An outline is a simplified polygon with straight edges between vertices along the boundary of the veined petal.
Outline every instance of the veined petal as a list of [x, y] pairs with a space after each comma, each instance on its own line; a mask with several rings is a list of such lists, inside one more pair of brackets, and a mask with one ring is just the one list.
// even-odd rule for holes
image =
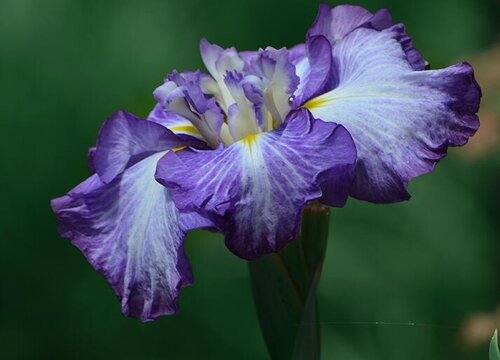
[[[330, 9], [328, 5], [321, 4], [316, 20], [308, 31], [307, 38], [320, 35], [327, 37], [333, 46], [340, 40], [358, 28], [367, 28], [380, 31], [389, 28], [392, 24], [392, 18], [387, 9], [381, 9], [373, 14], [361, 7], [350, 5], [341, 5]], [[402, 30], [395, 39], [400, 42], [408, 60], [414, 70], [424, 70], [426, 66], [426, 62], [414, 47], [411, 38]]]
[[412, 178], [432, 171], [435, 165], [446, 154], [447, 146], [463, 146], [479, 126], [477, 115], [481, 93], [474, 77], [472, 67], [464, 62], [441, 70], [425, 71], [414, 71], [398, 41], [404, 30], [402, 26], [397, 25], [381, 31], [363, 28], [355, 30], [338, 42], [333, 49], [339, 83], [335, 89], [312, 100], [304, 105], [318, 118], [339, 123], [345, 126], [354, 138], [358, 153], [356, 177], [351, 194], [358, 198], [374, 202], [393, 202], [408, 199], [407, 184]]
[[342, 5], [331, 8], [326, 4], [321, 4], [319, 8], [318, 14], [313, 24], [307, 33], [307, 37], [321, 35], [326, 36], [332, 44], [341, 39], [357, 28], [362, 27], [372, 28], [376, 30], [382, 30], [392, 25], [392, 18], [390, 14], [386, 9], [382, 9], [373, 14], [362, 7], [351, 5]]
[[191, 229], [212, 226], [206, 220], [195, 214], [181, 214], [175, 206], [166, 188], [156, 182], [154, 175], [158, 160], [165, 154], [161, 152], [144, 159], [130, 167], [108, 184], [103, 183], [96, 174], [92, 176], [65, 196], [52, 201], [52, 207], [58, 218], [60, 234], [81, 250], [91, 265], [104, 276], [120, 300], [123, 314], [145, 321], [156, 320], [160, 315], [174, 314], [177, 310], [177, 299], [180, 288], [192, 283], [192, 276], [183, 245], [185, 233]]
[[130, 162], [136, 162], [155, 152], [176, 148], [185, 145], [190, 145], [185, 139], [181, 139], [172, 132], [164, 127], [156, 123], [140, 119], [129, 113], [123, 111], [119, 111], [108, 119], [101, 128], [98, 137], [96, 148], [91, 157], [95, 170], [103, 182], [107, 183], [111, 181], [123, 171]]
[[[283, 130], [252, 135], [226, 148], [221, 147], [212, 151], [202, 151], [190, 149], [168, 154], [159, 162], [156, 178], [170, 190], [179, 209], [204, 211], [223, 222], [226, 245], [238, 256], [252, 260], [263, 254], [277, 251], [297, 236], [302, 208], [309, 202], [323, 197], [330, 205], [344, 205], [350, 184], [347, 180], [351, 176], [356, 156], [354, 145], [348, 132], [341, 126], [312, 119], [307, 111], [301, 109], [292, 116]], [[332, 189], [327, 186], [332, 183], [343, 184], [343, 189]]]

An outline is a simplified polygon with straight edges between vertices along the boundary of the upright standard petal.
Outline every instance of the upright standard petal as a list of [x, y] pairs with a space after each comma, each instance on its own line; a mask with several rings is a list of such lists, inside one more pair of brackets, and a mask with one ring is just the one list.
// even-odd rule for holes
[[143, 321], [152, 321], [163, 315], [172, 314], [177, 311], [177, 299], [180, 288], [192, 283], [192, 275], [183, 247], [185, 232], [192, 229], [211, 226], [207, 221], [195, 214], [181, 214], [174, 205], [168, 190], [156, 182], [154, 175], [157, 162], [165, 154], [161, 152], [144, 159], [127, 169], [108, 184], [103, 183], [96, 174], [92, 176], [65, 196], [52, 201], [52, 207], [57, 216], [60, 234], [81, 250], [91, 265], [104, 276], [120, 300], [123, 314], [137, 318]]
[[444, 157], [448, 146], [461, 146], [475, 133], [479, 124], [477, 116], [481, 93], [470, 65], [461, 63], [442, 70], [424, 71], [415, 71], [407, 59], [407, 55], [399, 42], [404, 30], [400, 24], [381, 31], [364, 28], [355, 30], [337, 42], [333, 50], [339, 84], [335, 89], [309, 101], [303, 106], [309, 109], [315, 117], [339, 123], [345, 126], [354, 138], [358, 153], [356, 177], [352, 190], [352, 195], [361, 199], [379, 203], [392, 202], [408, 199], [407, 184], [412, 178], [432, 171], [437, 161]]
[[234, 103], [234, 101], [224, 82], [224, 77], [228, 71], [232, 71], [241, 72], [245, 65], [244, 61], [240, 58], [235, 48], [224, 49], [214, 44], [209, 43], [206, 39], [202, 39], [200, 43], [200, 52], [204, 63], [207, 69], [217, 83], [218, 89], [215, 95], [217, 95], [219, 104], [226, 113], [230, 105]]
[[285, 48], [279, 49], [269, 47], [260, 52], [259, 56], [252, 60], [249, 71], [264, 80], [268, 83], [264, 98], [265, 105], [271, 113], [276, 124], [276, 129], [282, 124], [291, 108], [290, 99], [296, 90], [300, 80], [296, 73], [295, 67], [289, 57], [289, 52]]
[[111, 181], [125, 169], [130, 163], [136, 162], [153, 153], [171, 149], [190, 144], [186, 139], [182, 139], [166, 128], [156, 123], [143, 120], [123, 111], [119, 111], [108, 119], [103, 125], [99, 133], [96, 148], [92, 155], [93, 167], [103, 182], [107, 183]]
[[163, 85], [157, 88], [153, 94], [155, 98], [165, 111], [175, 114], [190, 121], [197, 131], [208, 144], [213, 147], [217, 147], [221, 140], [220, 136], [221, 128], [224, 124], [224, 116], [221, 110], [217, 104], [215, 98], [205, 93], [204, 84], [207, 80], [214, 81], [206, 75], [199, 72], [191, 72], [179, 73], [175, 71], [166, 78]]
[[[257, 134], [249, 136], [227, 148], [219, 148], [210, 152], [190, 149], [168, 154], [159, 162], [156, 178], [170, 190], [179, 209], [206, 212], [223, 224], [226, 244], [236, 255], [248, 259], [254, 259], [265, 253], [278, 251], [297, 236], [302, 209], [308, 202], [322, 198], [334, 205], [341, 205], [346, 201], [353, 167], [356, 157], [355, 148], [348, 132], [341, 126], [312, 119], [308, 111], [300, 110], [294, 114], [284, 128], [278, 131]], [[343, 189], [329, 187], [333, 183], [340, 185]]]

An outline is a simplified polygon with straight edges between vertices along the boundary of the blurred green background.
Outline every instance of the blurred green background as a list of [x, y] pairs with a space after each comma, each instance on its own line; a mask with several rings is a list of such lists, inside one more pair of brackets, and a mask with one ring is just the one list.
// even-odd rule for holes
[[[317, 11], [318, 2], [289, 0], [202, 1], [132, 0], [0, 0], [0, 99], [1, 107], [0, 176], [2, 195], [0, 203], [0, 359], [263, 359], [267, 357], [254, 312], [246, 263], [227, 252], [220, 236], [204, 232], [192, 233], [186, 243], [195, 274], [195, 285], [182, 291], [179, 315], [146, 324], [120, 316], [118, 301], [101, 276], [92, 270], [77, 250], [58, 236], [48, 200], [61, 195], [88, 176], [85, 156], [105, 118], [121, 107], [144, 117], [153, 105], [151, 93], [169, 71], [202, 68], [197, 43], [202, 36], [221, 45], [247, 49], [288, 46], [301, 42]], [[415, 180], [410, 187], [414, 199], [403, 204], [382, 206], [351, 200], [345, 209], [334, 210], [327, 257], [319, 293], [323, 338], [323, 359], [344, 360], [400, 360], [487, 359], [487, 344], [494, 326], [494, 312], [500, 302], [500, 153], [498, 145], [499, 83], [499, 2], [494, 0], [440, 0], [389, 1], [353, 1], [373, 11], [381, 7], [389, 8], [396, 22], [404, 22], [417, 47], [435, 68], [466, 59], [474, 64], [484, 91], [484, 125], [475, 143], [454, 152], [429, 176]]]

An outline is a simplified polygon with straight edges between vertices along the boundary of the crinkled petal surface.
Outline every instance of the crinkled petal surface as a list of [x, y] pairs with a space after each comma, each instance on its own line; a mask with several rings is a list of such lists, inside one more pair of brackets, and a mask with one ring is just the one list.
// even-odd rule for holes
[[[323, 198], [334, 205], [342, 205], [346, 200], [356, 155], [351, 136], [342, 126], [312, 119], [306, 110], [300, 110], [293, 115], [284, 129], [250, 136], [228, 147], [209, 151], [199, 151], [190, 149], [168, 154], [159, 162], [156, 178], [170, 190], [179, 209], [204, 211], [211, 215], [222, 219], [226, 244], [237, 256], [252, 260], [263, 254], [277, 251], [296, 237], [303, 207], [310, 201]], [[339, 184], [332, 187], [327, 184]]]
[[461, 146], [474, 134], [479, 125], [477, 115], [481, 93], [479, 87], [474, 78], [472, 66], [462, 63], [441, 70], [425, 71], [415, 71], [399, 41], [405, 30], [400, 24], [381, 31], [365, 28], [356, 29], [338, 42], [332, 49], [339, 83], [335, 89], [309, 101], [303, 106], [310, 110], [316, 118], [343, 124], [354, 138], [358, 154], [356, 176], [351, 195], [361, 199], [380, 203], [400, 201], [409, 198], [407, 187], [408, 181], [415, 177], [432, 171], [437, 161], [444, 157], [448, 146]]
[[[317, 17], [307, 34], [306, 41], [310, 38], [316, 36], [323, 36], [327, 38], [333, 48], [337, 42], [358, 28], [367, 28], [379, 31], [386, 29], [392, 26], [392, 18], [387, 9], [381, 9], [373, 14], [367, 10], [359, 6], [347, 5], [341, 5], [331, 8], [325, 4], [321, 4], [319, 10]], [[400, 43], [404, 51], [409, 62], [414, 70], [424, 70], [426, 66], [426, 62], [414, 47], [411, 38], [402, 30], [395, 39]], [[303, 62], [303, 58], [299, 58], [302, 63], [301, 65], [307, 70], [307, 66], [308, 62]]]
[[150, 156], [130, 167], [108, 184], [103, 183], [96, 174], [92, 176], [65, 196], [52, 201], [52, 207], [57, 216], [60, 234], [81, 250], [92, 266], [104, 276], [120, 300], [123, 314], [145, 321], [156, 320], [160, 315], [172, 314], [177, 311], [177, 299], [180, 288], [192, 283], [192, 274], [183, 247], [184, 237], [187, 230], [211, 226], [206, 220], [195, 214], [180, 214], [172, 201], [168, 190], [156, 182], [154, 175], [157, 162], [164, 153], [160, 152]]
[[92, 155], [92, 159], [95, 170], [103, 182], [107, 183], [111, 181], [124, 170], [127, 166], [144, 158], [156, 152], [171, 149], [185, 145], [190, 145], [185, 139], [181, 139], [168, 129], [154, 122], [140, 119], [129, 113], [123, 111], [119, 111], [109, 118], [103, 125], [99, 133], [96, 148]]

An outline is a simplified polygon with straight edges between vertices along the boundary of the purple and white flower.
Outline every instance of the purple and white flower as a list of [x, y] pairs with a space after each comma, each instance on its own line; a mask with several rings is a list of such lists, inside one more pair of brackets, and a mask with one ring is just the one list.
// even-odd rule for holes
[[318, 16], [307, 34], [305, 43], [288, 50], [269, 48], [253, 52], [238, 52], [234, 48], [224, 49], [203, 39], [200, 48], [208, 74], [200, 72], [171, 73], [154, 93], [157, 104], [145, 121], [125, 112], [118, 112], [105, 122], [99, 133], [96, 147], [91, 150], [89, 163], [95, 174], [64, 196], [52, 201], [61, 234], [81, 250], [95, 269], [104, 275], [121, 301], [122, 313], [147, 321], [176, 312], [179, 289], [193, 282], [190, 267], [183, 249], [184, 236], [191, 230], [203, 228], [224, 233], [226, 246], [236, 255], [246, 259], [254, 259], [264, 254], [278, 251], [298, 235], [302, 210], [309, 202], [318, 201], [329, 206], [343, 207], [349, 195], [378, 204], [408, 200], [407, 184], [415, 177], [432, 171], [436, 163], [445, 156], [448, 146], [463, 146], [479, 127], [477, 113], [481, 94], [470, 65], [462, 63], [440, 70], [425, 70], [426, 63], [415, 49], [401, 24], [394, 25], [387, 10], [371, 13], [361, 7], [345, 5], [332, 8], [322, 4]]

